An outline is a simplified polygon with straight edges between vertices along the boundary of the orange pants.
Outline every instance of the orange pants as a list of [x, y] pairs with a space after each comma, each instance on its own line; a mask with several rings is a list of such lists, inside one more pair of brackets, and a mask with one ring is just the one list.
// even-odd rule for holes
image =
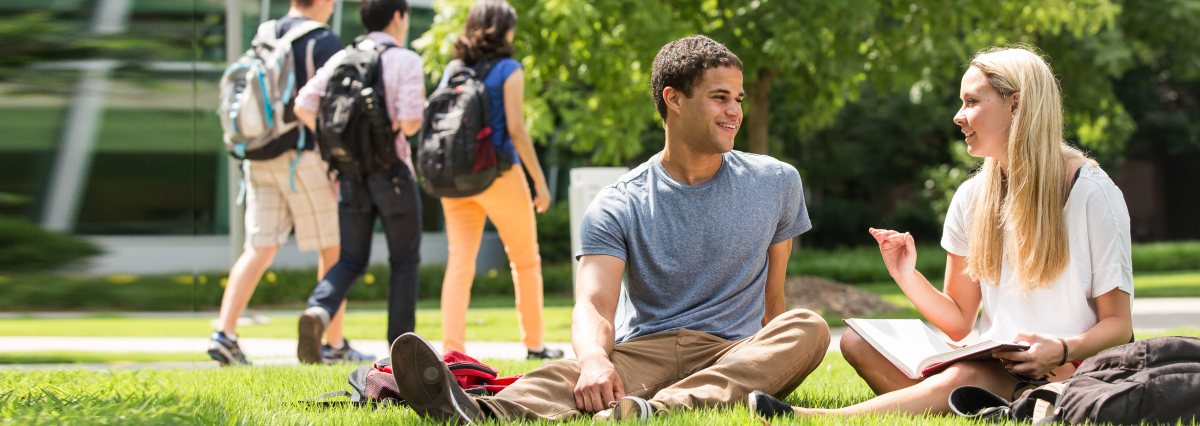
[[517, 314], [523, 343], [530, 349], [542, 348], [543, 340], [543, 282], [532, 200], [525, 173], [520, 166], [514, 166], [498, 177], [488, 189], [478, 195], [464, 198], [442, 198], [449, 252], [441, 297], [442, 322], [444, 349], [464, 352], [466, 311], [469, 305], [470, 291], [476, 270], [476, 261], [486, 219], [490, 218], [505, 248], [514, 281]]

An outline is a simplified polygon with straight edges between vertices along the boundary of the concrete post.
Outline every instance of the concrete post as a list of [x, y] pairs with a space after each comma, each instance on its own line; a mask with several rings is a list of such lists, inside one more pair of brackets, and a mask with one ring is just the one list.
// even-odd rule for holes
[[[240, 184], [242, 180], [241, 162], [227, 156], [228, 165], [227, 170], [229, 218], [230, 264], [230, 269], [243, 252], [245, 236], [244, 206], [238, 203], [237, 199], [241, 189]], [[235, 62], [243, 52], [242, 41], [243, 37], [242, 6], [242, 0], [226, 0], [226, 38], [227, 64]]]
[[619, 167], [586, 167], [570, 169], [569, 205], [570, 215], [573, 279], [579, 263], [574, 257], [580, 245], [580, 227], [583, 214], [601, 189], [616, 182], [622, 175], [629, 171], [629, 168]]

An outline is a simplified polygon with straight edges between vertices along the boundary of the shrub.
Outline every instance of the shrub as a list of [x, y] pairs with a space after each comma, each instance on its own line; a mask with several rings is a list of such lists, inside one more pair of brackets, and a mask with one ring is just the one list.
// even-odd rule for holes
[[554, 264], [570, 262], [572, 255], [569, 204], [563, 200], [551, 206], [547, 211], [537, 216], [537, 227], [539, 250], [543, 264]]
[[53, 270], [101, 253], [100, 249], [95, 245], [78, 237], [44, 230], [36, 224], [18, 218], [0, 217], [0, 272], [33, 272]]
[[1191, 270], [1200, 270], [1200, 241], [1187, 241], [1185, 242], [1170, 242], [1134, 244], [1132, 248], [1132, 261], [1134, 273]]
[[[0, 276], [0, 310], [72, 309], [122, 311], [209, 310], [220, 307], [227, 272], [207, 272], [198, 274], [132, 276], [124, 275], [96, 277], [55, 274], [20, 274]], [[249, 304], [257, 306], [299, 305], [304, 303], [317, 284], [315, 269], [268, 270], [259, 283]], [[374, 264], [349, 293], [348, 299], [359, 301], [387, 301], [389, 267]], [[511, 272], [506, 269], [485, 272], [475, 277], [471, 291], [472, 296], [510, 296], [514, 294]], [[543, 266], [544, 293], [548, 295], [565, 295], [572, 290], [570, 264]], [[437, 300], [440, 296], [444, 270], [443, 266], [423, 266], [420, 271], [419, 298]]]

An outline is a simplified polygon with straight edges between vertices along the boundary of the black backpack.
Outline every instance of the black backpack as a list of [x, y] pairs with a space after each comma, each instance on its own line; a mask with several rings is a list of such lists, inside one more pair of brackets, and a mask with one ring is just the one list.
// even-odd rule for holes
[[1108, 349], [1085, 361], [1066, 382], [1048, 384], [1028, 392], [1010, 404], [987, 390], [969, 385], [952, 391], [949, 400], [952, 410], [959, 415], [1000, 420], [1030, 421], [1040, 424], [1064, 422], [1070, 424], [1095, 424], [1106, 423], [1123, 425], [1188, 422], [1200, 421], [1200, 339], [1189, 337], [1163, 337], [1148, 339]]
[[389, 43], [379, 44], [360, 35], [352, 45], [344, 49], [345, 56], [334, 70], [321, 98], [317, 121], [317, 137], [323, 158], [328, 162], [331, 169], [338, 171], [340, 177], [353, 177], [360, 181], [372, 172], [388, 169], [399, 160], [395, 145], [396, 132], [387, 111], [380, 56], [387, 49], [395, 46]]
[[487, 189], [498, 175], [512, 166], [512, 159], [497, 152], [493, 143], [489, 98], [483, 80], [498, 60], [484, 62], [476, 71], [468, 67], [459, 60], [450, 61], [445, 71], [451, 76], [445, 86], [438, 89], [429, 97], [419, 137], [417, 166], [422, 178], [422, 186], [427, 193], [436, 197], [460, 198], [476, 195]]

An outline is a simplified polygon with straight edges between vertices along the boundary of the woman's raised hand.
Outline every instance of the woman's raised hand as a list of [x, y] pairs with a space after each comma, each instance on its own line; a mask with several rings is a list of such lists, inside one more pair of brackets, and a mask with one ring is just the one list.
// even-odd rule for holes
[[871, 228], [869, 231], [879, 245], [882, 257], [892, 277], [898, 279], [912, 274], [915, 270], [917, 255], [914, 239], [907, 233], [900, 233], [896, 231]]

